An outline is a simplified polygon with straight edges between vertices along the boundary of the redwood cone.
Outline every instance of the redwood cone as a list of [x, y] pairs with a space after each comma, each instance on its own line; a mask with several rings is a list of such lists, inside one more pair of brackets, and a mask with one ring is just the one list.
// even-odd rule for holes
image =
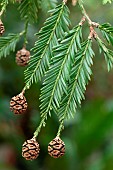
[[1, 20], [0, 21], [0, 36], [2, 36], [3, 32], [4, 34], [5, 29], [3, 24]]
[[28, 106], [27, 103], [25, 96], [24, 97], [23, 93], [21, 93], [18, 95], [13, 97], [10, 102], [10, 107], [11, 111], [12, 111], [16, 114], [21, 114], [26, 112]]
[[48, 152], [51, 157], [56, 158], [62, 157], [65, 153], [65, 146], [64, 142], [59, 138], [61, 137], [57, 137], [55, 138], [49, 143], [48, 148]]
[[32, 138], [32, 139], [25, 141], [22, 147], [22, 156], [27, 160], [32, 160], [36, 159], [39, 155], [40, 150], [38, 142], [37, 143], [36, 139]]
[[17, 65], [21, 66], [25, 66], [29, 64], [28, 63], [30, 58], [30, 52], [23, 47], [21, 50], [17, 51], [16, 57], [16, 61]]

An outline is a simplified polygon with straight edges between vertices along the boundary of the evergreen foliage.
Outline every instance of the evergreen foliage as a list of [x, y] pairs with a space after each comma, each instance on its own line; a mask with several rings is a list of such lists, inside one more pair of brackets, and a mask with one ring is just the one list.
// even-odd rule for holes
[[107, 42], [113, 46], [113, 28], [109, 23], [105, 23], [101, 25], [100, 24], [99, 28], [102, 33], [104, 37], [107, 41]]
[[45, 12], [45, 8], [47, 12], [48, 8], [49, 9], [55, 8], [57, 5], [57, 0], [44, 0], [46, 1], [41, 1], [41, 7]]
[[110, 71], [113, 67], [113, 51], [107, 48], [104, 42], [98, 37], [97, 40], [99, 45], [100, 53], [103, 52], [104, 54], [107, 65], [108, 71]]
[[18, 7], [20, 14], [21, 18], [29, 21], [30, 22], [36, 22], [38, 17], [38, 12], [40, 5], [41, 1], [40, 3], [41, 0], [23, 0], [20, 4], [19, 9]]
[[[41, 113], [42, 115], [46, 113], [44, 112], [49, 112], [53, 109], [55, 110], [58, 108], [62, 98], [62, 95], [65, 93], [66, 96], [66, 87], [67, 89], [66, 81], [68, 81], [70, 77], [70, 71], [72, 67], [73, 63], [75, 59], [75, 54], [77, 53], [77, 49], [82, 47], [81, 46], [80, 40], [82, 37], [81, 30], [81, 26], [77, 25], [74, 29], [69, 32], [61, 42], [61, 43], [57, 45], [54, 49], [54, 55], [52, 58], [52, 63], [49, 70], [46, 75], [46, 78], [44, 82], [44, 87], [42, 88], [41, 95], [41, 102], [42, 100], [41, 109]], [[49, 84], [49, 82], [51, 79], [51, 84]]]
[[18, 34], [10, 34], [6, 37], [1, 37], [0, 40], [0, 58], [4, 56], [5, 57], [10, 54], [11, 51], [15, 51], [15, 48], [18, 41], [19, 41], [22, 34], [22, 33]]
[[[37, 137], [40, 131], [42, 126], [45, 126], [45, 122], [48, 117], [48, 114], [51, 115], [51, 112], [56, 113], [60, 122], [60, 124], [57, 136], [60, 136], [60, 133], [63, 127], [64, 120], [68, 118], [73, 117], [76, 112], [76, 110], [81, 104], [82, 99], [85, 99], [85, 93], [86, 87], [88, 83], [91, 78], [92, 72], [91, 67], [93, 64], [93, 56], [95, 55], [92, 48], [92, 43], [94, 39], [98, 44], [100, 53], [103, 52], [107, 65], [109, 72], [113, 67], [113, 51], [106, 46], [104, 40], [108, 42], [108, 45], [113, 45], [113, 27], [109, 23], [105, 23], [100, 25], [92, 21], [88, 15], [85, 10], [84, 5], [82, 0], [74, 1], [73, 2], [75, 5], [77, 3], [82, 13], [83, 17], [79, 24], [74, 27], [75, 28], [70, 28], [69, 10], [66, 4], [67, 0], [63, 0], [61, 4], [56, 6], [57, 0], [48, 0], [44, 1], [38, 0], [24, 0], [20, 1], [18, 10], [19, 10], [21, 17], [25, 22], [25, 26], [24, 30], [20, 33], [16, 34], [10, 34], [5, 37], [0, 37], [0, 58], [5, 57], [10, 54], [11, 51], [15, 51], [15, 47], [21, 36], [24, 36], [24, 41], [23, 45], [26, 46], [27, 42], [27, 35], [29, 23], [33, 24], [38, 18], [38, 12], [39, 8], [45, 8], [46, 5], [48, 8], [55, 7], [49, 11], [49, 16], [40, 30], [36, 35], [37, 36], [37, 40], [31, 50], [33, 53], [28, 66], [24, 73], [25, 73], [25, 86], [22, 91], [22, 94], [24, 94], [25, 90], [29, 89], [33, 83], [36, 83], [44, 79], [43, 84], [41, 91], [40, 101], [41, 121], [37, 129], [34, 134], [34, 137]], [[10, 1], [6, 0], [2, 0], [1, 6], [0, 19], [6, 10], [7, 5]], [[84, 33], [83, 25], [86, 21], [88, 22], [89, 32], [89, 36], [85, 39], [83, 35]], [[99, 38], [99, 36], [95, 30], [95, 28], [100, 30], [102, 34], [102, 38]], [[113, 2], [110, 0], [103, 0], [104, 4]], [[14, 4], [17, 0], [11, 0]]]
[[58, 44], [58, 38], [62, 38], [65, 32], [68, 31], [68, 27], [70, 22], [68, 17], [69, 11], [65, 4], [64, 3], [60, 5], [59, 5], [54, 9], [50, 11], [50, 17], [46, 20], [44, 25], [41, 29], [37, 35], [38, 37], [38, 42], [37, 40], [34, 47], [32, 50], [34, 53], [34, 55], [32, 56], [27, 69], [25, 72], [26, 88], [28, 88], [35, 82], [37, 82], [42, 79], [42, 78], [45, 74], [49, 66], [50, 66], [50, 62], [53, 54], [52, 51], [52, 47]]
[[81, 105], [81, 100], [86, 98], [85, 97], [84, 94], [86, 89], [86, 85], [87, 85], [89, 80], [92, 73], [91, 68], [92, 63], [93, 65], [93, 59], [94, 53], [92, 49], [92, 40], [88, 39], [83, 43], [81, 48], [77, 53], [75, 57], [73, 67], [70, 74], [70, 79], [68, 83], [67, 91], [67, 95], [65, 95], [63, 96], [61, 104], [59, 109], [58, 110], [58, 114], [60, 122], [66, 118], [70, 118], [71, 115], [73, 117], [76, 112], [76, 108]]

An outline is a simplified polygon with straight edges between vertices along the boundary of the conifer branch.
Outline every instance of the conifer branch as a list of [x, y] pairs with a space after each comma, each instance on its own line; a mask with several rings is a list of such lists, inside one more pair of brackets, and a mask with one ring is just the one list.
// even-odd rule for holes
[[20, 4], [18, 9], [20, 13], [21, 18], [27, 20], [32, 23], [32, 22], [36, 22], [38, 17], [39, 3], [40, 5], [39, 1], [41, 0], [36, 1], [38, 0], [22, 0]]
[[[72, 30], [68, 33], [64, 39], [59, 45], [54, 48], [54, 54], [55, 54], [52, 59], [52, 65], [51, 65], [49, 70], [47, 73], [43, 88], [41, 90], [41, 98], [40, 96], [41, 102], [42, 102], [40, 106], [41, 112], [41, 116], [46, 115], [44, 114], [49, 113], [50, 115], [51, 110], [54, 109], [56, 110], [58, 108], [61, 101], [62, 95], [67, 93], [66, 90], [67, 86], [66, 83], [69, 79], [70, 75], [70, 71], [72, 67], [72, 65], [74, 61], [75, 55], [77, 52], [78, 48], [81, 48], [81, 44], [80, 43], [82, 35], [81, 32], [82, 27], [79, 25]], [[51, 84], [50, 82], [51, 80]]]
[[0, 20], [1, 18], [1, 17], [5, 11], [8, 4], [8, 0], [2, 0], [1, 4], [2, 8], [0, 12]]
[[46, 12], [49, 8], [49, 10], [55, 8], [57, 5], [58, 1], [56, 0], [46, 0], [46, 3], [45, 1], [41, 1], [41, 6], [42, 10], [45, 10], [46, 8]]
[[64, 95], [62, 99], [62, 101], [60, 107], [57, 111], [59, 118], [59, 119], [61, 122], [61, 123], [65, 120], [63, 119], [69, 118], [75, 114], [76, 112], [77, 107], [81, 105], [81, 100], [85, 98], [84, 95], [84, 93], [86, 89], [86, 85], [87, 85], [89, 80], [92, 73], [91, 68], [92, 63], [93, 65], [93, 61], [92, 59], [94, 55], [94, 53], [91, 47], [92, 41], [93, 40], [89, 39], [82, 44], [82, 48], [80, 50], [76, 55], [75, 58], [75, 62], [71, 71], [70, 82], [69, 80], [67, 91], [67, 95]]
[[59, 5], [54, 9], [50, 11], [51, 15], [46, 21], [43, 28], [41, 29], [37, 35], [39, 36], [38, 39], [38, 40], [35, 44], [34, 48], [31, 50], [33, 50], [35, 54], [32, 56], [27, 69], [25, 72], [25, 80], [26, 82], [25, 89], [29, 89], [32, 83], [37, 82], [42, 79], [48, 69], [53, 54], [52, 53], [52, 47], [58, 44], [58, 38], [62, 38], [63, 37], [65, 32], [68, 31], [69, 21], [68, 17], [69, 11], [66, 5], [64, 3], [61, 5]]
[[15, 51], [15, 48], [17, 43], [20, 39], [20, 37], [24, 34], [24, 30], [23, 32], [16, 34], [10, 34], [6, 37], [1, 37], [0, 40], [0, 60], [2, 56], [3, 57], [4, 56], [5, 58], [8, 54], [9, 56], [9, 54], [11, 51]]
[[86, 18], [90, 26], [91, 24], [92, 26], [92, 22], [87, 13], [83, 5], [83, 4], [82, 0], [78, 0], [78, 3], [82, 13]]
[[110, 43], [113, 47], [113, 28], [109, 23], [105, 23], [101, 25], [99, 25], [99, 28], [102, 33], [102, 34], [108, 43], [109, 45]]
[[104, 42], [98, 37], [96, 39], [98, 43], [100, 52], [101, 54], [103, 51], [105, 59], [105, 60], [107, 64], [108, 71], [110, 71], [113, 67], [113, 51], [107, 48]]
[[83, 4], [82, 0], [78, 0], [78, 3], [80, 8], [83, 15], [86, 19], [88, 21], [89, 25], [94, 27], [98, 27], [100, 25], [97, 23], [92, 21], [88, 15], [83, 5]]

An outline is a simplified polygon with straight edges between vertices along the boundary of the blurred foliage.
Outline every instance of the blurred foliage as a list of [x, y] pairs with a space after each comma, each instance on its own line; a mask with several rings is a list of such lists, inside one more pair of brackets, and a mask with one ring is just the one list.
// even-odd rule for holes
[[[55, 170], [59, 169], [72, 170], [113, 170], [113, 100], [113, 70], [108, 74], [105, 63], [102, 58], [98, 53], [97, 48], [94, 41], [94, 49], [96, 53], [95, 60], [93, 68], [93, 75], [92, 80], [87, 88], [86, 96], [86, 100], [82, 104], [82, 108], [79, 109], [74, 119], [69, 121], [65, 122], [65, 129], [62, 134], [62, 138], [66, 145], [66, 152], [65, 156], [57, 160], [50, 157], [47, 152], [47, 146], [50, 141], [54, 138], [57, 131], [58, 125], [57, 117], [53, 114], [52, 120], [48, 119], [47, 126], [45, 129], [43, 128], [38, 138], [40, 144], [41, 150], [40, 155], [38, 159], [34, 161], [27, 161], [22, 158], [21, 153], [21, 146], [25, 139], [31, 138], [34, 131], [38, 124], [40, 120], [39, 109], [39, 103], [40, 83], [32, 86], [30, 90], [26, 92], [26, 97], [28, 101], [29, 107], [28, 112], [21, 116], [16, 116], [10, 111], [9, 106], [9, 102], [11, 97], [19, 93], [24, 85], [24, 68], [21, 68], [15, 64], [15, 54], [11, 53], [7, 58], [8, 59], [3, 58], [0, 62], [0, 170], [33, 170], [37, 169], [42, 170]], [[109, 4], [102, 6], [102, 2], [97, 0], [91, 0], [86, 2], [86, 9], [91, 18], [95, 21], [100, 23], [109, 22], [113, 25], [113, 19], [112, 21], [113, 13], [113, 4]], [[5, 24], [6, 31], [5, 36], [9, 33], [18, 33], [23, 29], [24, 25], [23, 21], [20, 20], [20, 16], [17, 10], [17, 5], [8, 5], [7, 11], [3, 18], [4, 26]], [[32, 47], [36, 39], [34, 35], [41, 27], [43, 22], [47, 16], [47, 11], [43, 11], [39, 10], [38, 23], [33, 25], [29, 25], [28, 38], [29, 43], [27, 47], [29, 49]], [[77, 24], [80, 19], [82, 15], [77, 8], [71, 6], [71, 3], [68, 3], [71, 13], [72, 26], [73, 25]], [[17, 44], [16, 51], [22, 47], [23, 40]], [[89, 32], [85, 29], [86, 34]]]

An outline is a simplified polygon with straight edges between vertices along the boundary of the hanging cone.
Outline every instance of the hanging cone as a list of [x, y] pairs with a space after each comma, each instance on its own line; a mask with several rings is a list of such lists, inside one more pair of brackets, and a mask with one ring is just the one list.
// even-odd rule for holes
[[16, 114], [21, 114], [26, 112], [28, 106], [27, 103], [25, 96], [24, 97], [23, 93], [21, 93], [18, 95], [13, 97], [10, 102], [10, 107], [11, 111], [12, 111]]
[[22, 147], [22, 156], [27, 160], [32, 160], [36, 159], [39, 155], [40, 150], [38, 142], [37, 143], [36, 139], [32, 138], [32, 139], [25, 141]]
[[16, 57], [16, 61], [17, 65], [21, 66], [25, 66], [29, 64], [28, 63], [30, 58], [30, 52], [29, 51], [25, 49], [25, 48], [24, 46], [21, 50], [17, 51]]
[[0, 36], [2, 36], [3, 32], [4, 34], [5, 29], [3, 24], [1, 20], [0, 21]]
[[55, 138], [49, 143], [48, 148], [48, 153], [51, 157], [56, 158], [62, 157], [65, 153], [65, 146], [64, 142], [59, 138], [61, 137], [57, 137]]

